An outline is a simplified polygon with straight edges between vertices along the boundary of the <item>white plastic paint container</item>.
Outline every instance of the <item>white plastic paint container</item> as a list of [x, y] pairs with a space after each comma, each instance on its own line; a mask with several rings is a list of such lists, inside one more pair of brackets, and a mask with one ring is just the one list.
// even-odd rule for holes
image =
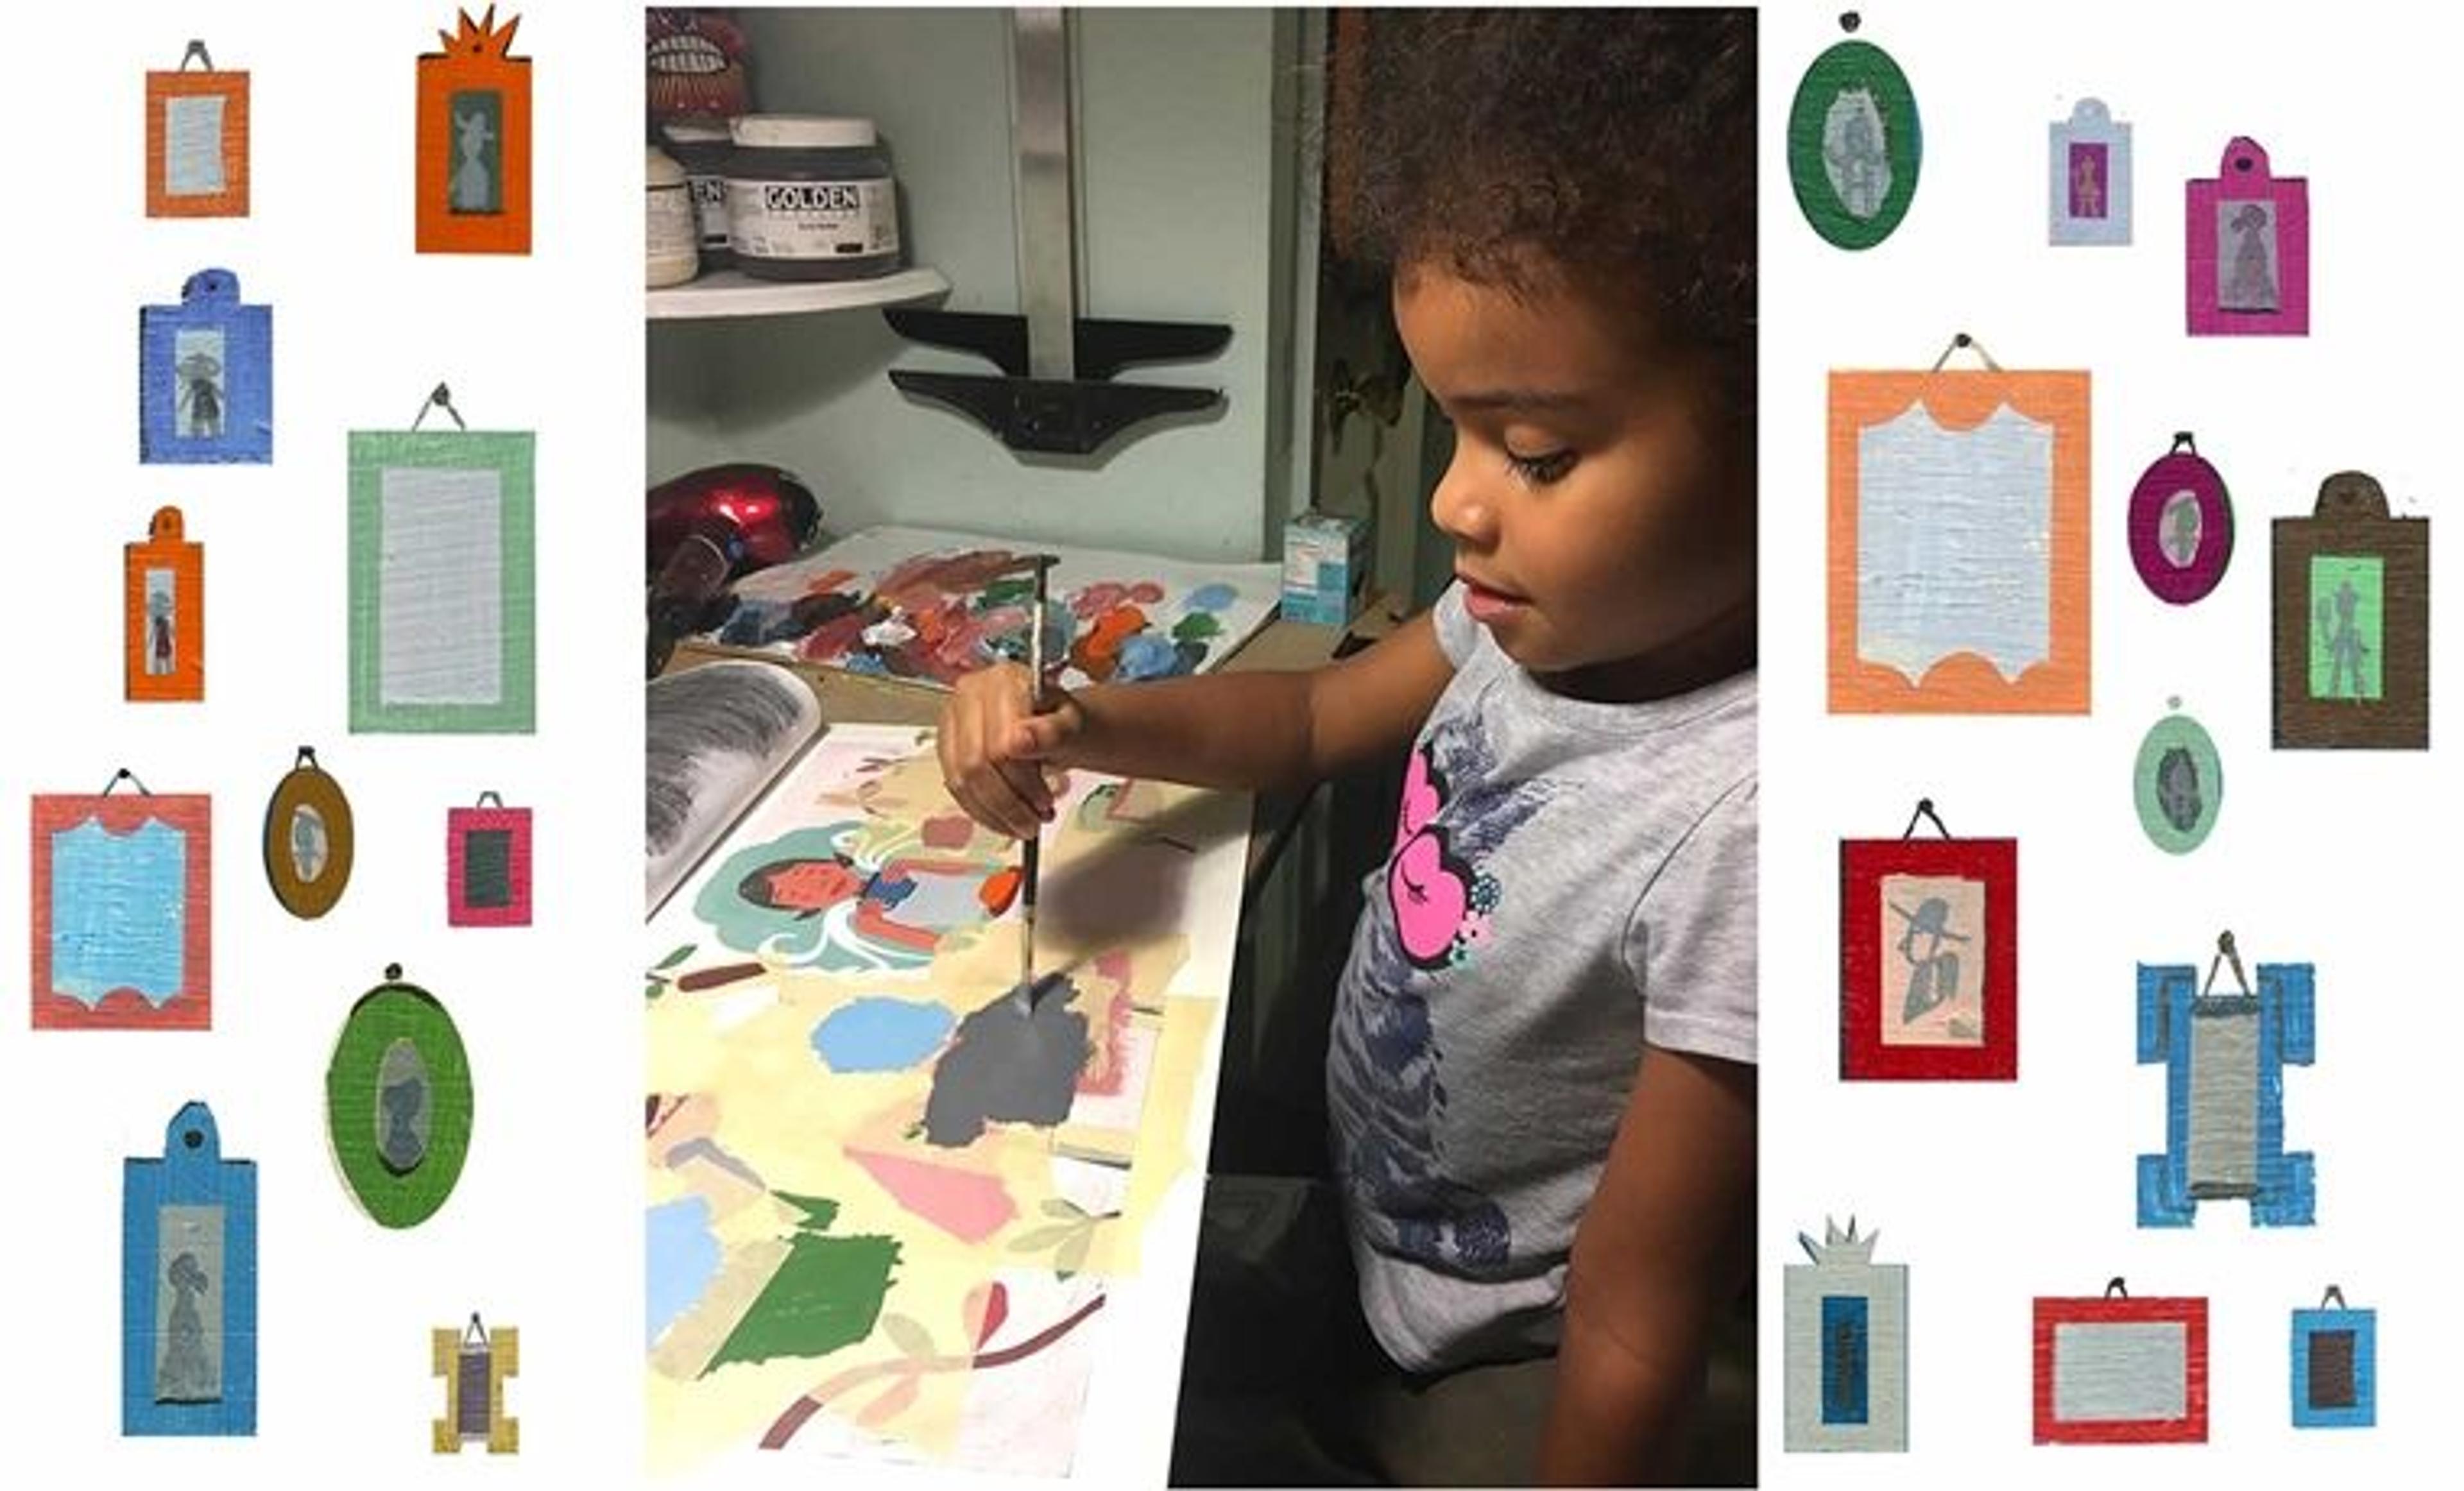
[[647, 214], [646, 284], [650, 289], [689, 282], [699, 271], [695, 223], [688, 175], [683, 165], [655, 145], [647, 147]]

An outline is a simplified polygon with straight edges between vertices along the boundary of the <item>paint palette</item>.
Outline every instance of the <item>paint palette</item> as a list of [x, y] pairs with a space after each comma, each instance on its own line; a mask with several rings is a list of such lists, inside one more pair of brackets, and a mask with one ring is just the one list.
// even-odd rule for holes
[[1238, 648], [1280, 604], [1281, 570], [1273, 564], [1202, 565], [1126, 553], [1031, 545], [1016, 539], [925, 529], [884, 527], [865, 530], [803, 559], [756, 574], [737, 585], [737, 609], [704, 640], [728, 647], [757, 650], [846, 670], [944, 688], [995, 662], [1027, 662], [1035, 554], [1055, 555], [1047, 582], [1045, 657], [1066, 660], [1053, 674], [1064, 687], [1183, 675], [1212, 669]]

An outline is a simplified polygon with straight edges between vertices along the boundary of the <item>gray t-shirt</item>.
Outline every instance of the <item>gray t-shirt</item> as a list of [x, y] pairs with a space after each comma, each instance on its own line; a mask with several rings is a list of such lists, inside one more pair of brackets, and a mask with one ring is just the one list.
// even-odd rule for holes
[[1456, 586], [1435, 607], [1438, 640], [1458, 669], [1413, 747], [1391, 859], [1364, 884], [1366, 901], [1336, 998], [1327, 1073], [1334, 1148], [1367, 1320], [1392, 1359], [1418, 1372], [1534, 1354], [1557, 1344], [1570, 1250], [1630, 1094], [1644, 1044], [1749, 1063], [1755, 1060], [1756, 691], [1750, 670], [1679, 697], [1630, 706], [1568, 699], [1546, 691], [1467, 616]]

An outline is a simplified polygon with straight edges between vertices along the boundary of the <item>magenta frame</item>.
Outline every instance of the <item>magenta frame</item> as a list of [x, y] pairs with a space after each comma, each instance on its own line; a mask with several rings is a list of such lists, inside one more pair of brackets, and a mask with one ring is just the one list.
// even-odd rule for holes
[[[528, 808], [474, 807], [448, 809], [448, 925], [459, 927], [529, 926], [532, 919], [532, 813]], [[511, 833], [508, 856], [509, 903], [502, 907], [473, 907], [467, 902], [464, 891], [468, 841], [473, 832], [504, 831]]]
[[[2233, 544], [2233, 516], [2225, 483], [2211, 464], [2177, 441], [2176, 449], [2148, 466], [2132, 491], [2126, 521], [2129, 547], [2136, 572], [2152, 594], [2170, 604], [2183, 605], [2201, 600], [2216, 588], [2230, 561]], [[2199, 504], [2201, 519], [2200, 545], [2189, 565], [2176, 569], [2161, 547], [2161, 520], [2167, 500], [2178, 491], [2189, 491]]]
[[[2217, 178], [2188, 181], [2186, 216], [2187, 304], [2190, 335], [2307, 335], [2309, 330], [2309, 243], [2306, 178], [2274, 178], [2266, 151], [2248, 137], [2234, 137], [2223, 151]], [[2220, 307], [2215, 226], [2219, 207], [2234, 201], [2264, 201], [2276, 208], [2279, 307], [2274, 314], [2228, 312]]]

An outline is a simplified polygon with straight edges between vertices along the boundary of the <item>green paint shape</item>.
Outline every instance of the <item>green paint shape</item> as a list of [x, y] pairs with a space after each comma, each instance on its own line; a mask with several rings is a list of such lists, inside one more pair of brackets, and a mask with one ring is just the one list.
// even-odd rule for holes
[[704, 1371], [703, 1376], [731, 1362], [757, 1364], [778, 1358], [815, 1359], [867, 1339], [874, 1328], [900, 1252], [897, 1240], [885, 1237], [826, 1238], [803, 1231], [793, 1239], [788, 1255]]
[[799, 1225], [818, 1232], [826, 1230], [835, 1219], [840, 1208], [835, 1200], [774, 1191], [775, 1197], [806, 1214]]
[[1172, 636], [1176, 642], [1207, 641], [1221, 634], [1221, 625], [1211, 612], [1198, 611], [1184, 616], [1172, 629]]
[[2380, 557], [2319, 555], [2310, 562], [2308, 688], [2312, 699], [2379, 700], [2383, 695], [2384, 560]]

